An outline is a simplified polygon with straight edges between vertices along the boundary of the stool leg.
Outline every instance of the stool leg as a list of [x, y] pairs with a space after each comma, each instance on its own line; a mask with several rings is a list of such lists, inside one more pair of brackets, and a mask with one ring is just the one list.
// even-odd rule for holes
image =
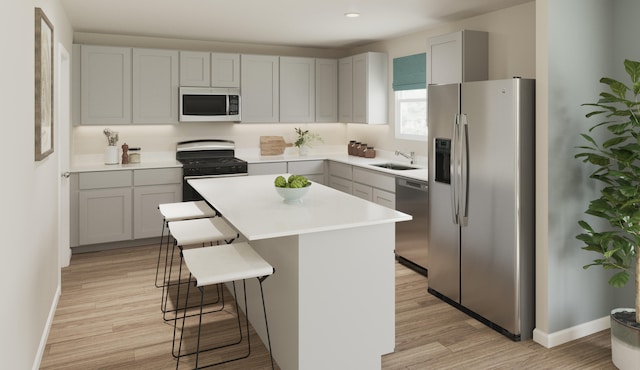
[[266, 307], [264, 298], [263, 285], [263, 281], [269, 276], [265, 276], [265, 277], [258, 278], [259, 283], [260, 287], [261, 298], [262, 300], [264, 317], [265, 321], [266, 332], [268, 341], [268, 349], [269, 351], [272, 370], [274, 369], [274, 365], [271, 345], [270, 336], [267, 318]]
[[[168, 298], [169, 293], [170, 281], [171, 276], [176, 245], [175, 241], [174, 241], [171, 253], [171, 258], [169, 264], [169, 271], [164, 282], [163, 286], [163, 290], [161, 300], [161, 310], [163, 314], [163, 320], [167, 321], [165, 317]], [[167, 255], [168, 253], [168, 244], [167, 246]], [[165, 266], [165, 272], [166, 270], [166, 264]]]
[[[158, 282], [159, 268], [161, 257], [162, 248], [163, 244], [165, 227], [166, 226], [166, 222], [164, 219], [161, 233], [160, 242], [158, 253], [157, 266], [156, 270], [155, 283], [155, 287], [159, 289], [160, 286]], [[164, 280], [163, 283], [164, 285]]]

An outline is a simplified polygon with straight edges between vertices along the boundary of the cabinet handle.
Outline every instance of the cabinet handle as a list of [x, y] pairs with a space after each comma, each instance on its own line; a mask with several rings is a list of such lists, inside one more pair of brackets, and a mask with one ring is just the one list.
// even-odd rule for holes
[[67, 171], [63, 173], [62, 172], [61, 177], [65, 178], [69, 178], [70, 176], [70, 172]]

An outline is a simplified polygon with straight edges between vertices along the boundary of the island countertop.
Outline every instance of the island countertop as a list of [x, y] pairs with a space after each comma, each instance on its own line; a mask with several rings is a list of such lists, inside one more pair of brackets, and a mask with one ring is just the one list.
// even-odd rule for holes
[[[250, 241], [277, 237], [343, 229], [411, 220], [411, 216], [344, 193], [314, 182], [300, 204], [285, 204], [274, 188], [274, 180], [279, 175], [264, 175], [262, 176], [250, 176], [196, 179], [188, 180], [189, 184], [205, 198], [232, 224]], [[290, 174], [281, 174], [286, 178]]]

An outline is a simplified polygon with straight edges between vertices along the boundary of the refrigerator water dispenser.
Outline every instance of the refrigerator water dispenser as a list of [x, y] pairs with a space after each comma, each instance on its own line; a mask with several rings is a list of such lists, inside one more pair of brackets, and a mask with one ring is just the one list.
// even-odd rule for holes
[[451, 183], [450, 173], [451, 147], [451, 139], [447, 139], [435, 138], [435, 181], [437, 182], [449, 184]]

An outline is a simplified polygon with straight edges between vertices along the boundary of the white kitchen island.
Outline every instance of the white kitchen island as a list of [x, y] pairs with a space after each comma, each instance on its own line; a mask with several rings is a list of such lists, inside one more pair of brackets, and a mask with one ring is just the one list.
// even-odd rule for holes
[[[316, 183], [312, 185], [301, 204], [285, 204], [274, 188], [275, 175], [193, 179], [188, 182], [242, 234], [264, 259], [274, 266], [276, 273], [264, 282], [265, 295], [273, 355], [281, 369], [381, 369], [381, 355], [393, 352], [395, 345], [395, 275], [394, 266], [395, 222], [410, 220], [411, 216], [375, 204]], [[266, 343], [266, 335], [257, 282], [247, 284], [249, 300], [249, 318], [262, 339]]]

